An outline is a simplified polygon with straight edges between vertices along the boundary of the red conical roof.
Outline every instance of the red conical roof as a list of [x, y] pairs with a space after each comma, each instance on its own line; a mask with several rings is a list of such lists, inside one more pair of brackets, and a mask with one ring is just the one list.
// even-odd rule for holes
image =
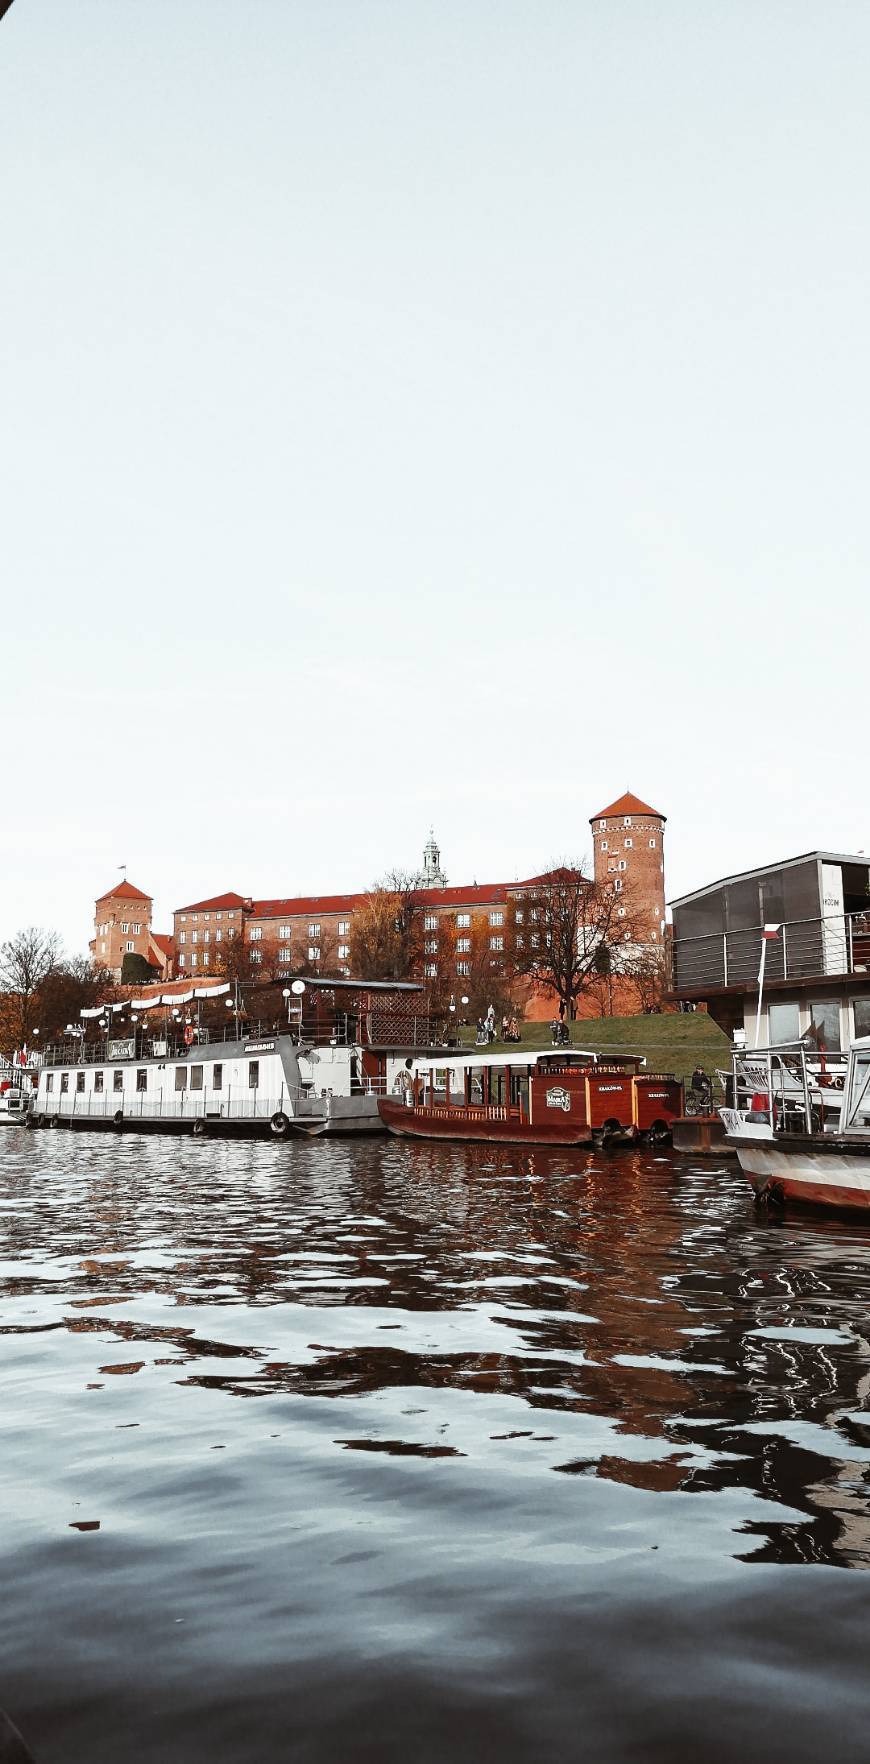
[[627, 792], [610, 805], [590, 817], [591, 821], [612, 817], [628, 815], [651, 816], [660, 820], [664, 821], [668, 818], [631, 793]]
[[144, 901], [149, 901], [153, 898], [144, 893], [124, 878], [121, 883], [116, 885], [97, 898], [97, 904], [102, 901], [112, 899], [128, 899]]

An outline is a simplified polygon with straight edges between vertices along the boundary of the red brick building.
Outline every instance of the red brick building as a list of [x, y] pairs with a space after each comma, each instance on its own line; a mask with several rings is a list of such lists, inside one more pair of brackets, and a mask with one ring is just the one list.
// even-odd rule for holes
[[120, 981], [124, 955], [139, 955], [156, 968], [161, 978], [169, 978], [172, 970], [173, 954], [171, 936], [153, 932], [151, 923], [154, 900], [125, 878], [95, 901], [94, 937], [89, 945], [92, 960], [97, 967], [106, 967]]
[[[240, 937], [254, 971], [296, 973], [309, 969], [350, 974], [350, 943], [353, 920], [368, 898], [366, 892], [262, 899], [227, 891], [181, 907], [174, 913], [173, 940], [176, 975], [190, 978], [219, 969], [227, 940]], [[495, 968], [506, 950], [511, 905], [544, 879], [450, 886], [442, 871], [439, 848], [430, 832], [416, 893], [424, 914], [424, 979], [445, 981], [459, 994], [468, 975], [473, 934], [486, 936]], [[626, 894], [633, 927], [642, 926], [642, 942], [661, 948], [665, 926], [663, 837], [666, 817], [629, 792], [591, 818], [595, 880]], [[528, 989], [527, 1016], [546, 1019], [553, 1011], [553, 995]], [[439, 973], [445, 922], [450, 929], [450, 974]]]

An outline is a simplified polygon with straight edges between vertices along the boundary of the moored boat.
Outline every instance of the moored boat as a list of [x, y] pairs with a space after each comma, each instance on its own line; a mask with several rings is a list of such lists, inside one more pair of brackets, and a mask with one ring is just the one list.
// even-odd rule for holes
[[866, 1211], [870, 1206], [870, 1036], [854, 1041], [847, 1055], [832, 1054], [800, 1044], [734, 1056], [730, 1105], [719, 1110], [729, 1141], [758, 1199], [806, 1204], [827, 1209]]
[[401, 1077], [401, 1094], [382, 1097], [378, 1104], [381, 1118], [390, 1131], [401, 1136], [501, 1143], [567, 1146], [645, 1138], [660, 1142], [668, 1136], [671, 1121], [682, 1112], [682, 1086], [672, 1076], [645, 1073], [643, 1058], [628, 1055], [603, 1062], [596, 1053], [578, 1049], [526, 1053], [446, 1055], [407, 1062], [408, 1069]]
[[[82, 1013], [87, 1022], [69, 1030], [64, 1040], [45, 1049], [29, 1125], [274, 1138], [384, 1132], [377, 1101], [425, 1040], [429, 1023], [395, 1007], [422, 989], [412, 983], [304, 979], [285, 989], [287, 1022], [252, 1017], [226, 983], [125, 1001]], [[218, 1020], [214, 1005], [227, 1006], [234, 1012], [230, 1025]]]

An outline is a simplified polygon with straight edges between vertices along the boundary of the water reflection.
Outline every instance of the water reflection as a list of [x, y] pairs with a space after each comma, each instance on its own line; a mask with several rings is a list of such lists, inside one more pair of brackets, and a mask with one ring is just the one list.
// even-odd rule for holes
[[[435, 1574], [442, 1527], [478, 1559], [491, 1526], [495, 1542], [467, 1595], [469, 1609], [534, 1510], [535, 1554], [524, 1569], [524, 1597], [548, 1596], [578, 1550], [692, 1562], [695, 1580], [761, 1565], [865, 1568], [870, 1562], [870, 1343], [870, 1234], [857, 1224], [759, 1215], [737, 1171], [647, 1154], [537, 1153], [404, 1144], [247, 1146], [17, 1134], [0, 1161], [0, 1360], [10, 1521], [28, 1541], [34, 1589], [47, 1540], [62, 1532], [84, 1551], [120, 1550], [113, 1571], [125, 1585], [124, 1551], [147, 1547], [159, 1572], [183, 1549], [188, 1579], [206, 1575], [205, 1607], [235, 1630], [238, 1591], [224, 1604], [221, 1575], [234, 1585], [240, 1568], [230, 1550], [215, 1580], [214, 1538], [246, 1535], [249, 1623], [275, 1599], [271, 1537], [331, 1535], [331, 1562], [353, 1576], [372, 1576], [372, 1562], [392, 1562], [391, 1597], [400, 1601], [411, 1549], [420, 1574]], [[328, 1571], [320, 1558], [307, 1583], [312, 1602]], [[76, 1580], [80, 1611], [93, 1595]], [[396, 1621], [414, 1627], [415, 1602]]]
[[[580, 1434], [596, 1433], [601, 1449], [564, 1458], [565, 1426], [553, 1435], [549, 1466], [656, 1492], [744, 1489], [788, 1510], [788, 1518], [747, 1519], [745, 1559], [865, 1565], [870, 1558], [870, 1431], [854, 1414], [867, 1404], [870, 1357], [865, 1331], [870, 1288], [870, 1238], [861, 1227], [802, 1219], [773, 1224], [753, 1211], [737, 1173], [641, 1155], [555, 1154], [394, 1145], [275, 1148], [200, 1147], [52, 1139], [19, 1141], [5, 1168], [2, 1334], [93, 1336], [93, 1370], [101, 1380], [159, 1372], [192, 1392], [199, 1387], [248, 1398], [279, 1394], [357, 1399], [399, 1391], [501, 1394], [549, 1416], [581, 1418]], [[336, 1440], [340, 1448], [447, 1457], [455, 1446], [387, 1436]], [[295, 1353], [273, 1352], [268, 1323], [249, 1324], [265, 1307], [293, 1307]], [[542, 1434], [534, 1428], [486, 1434], [486, 1445]], [[131, 1344], [136, 1355], [112, 1356], [111, 1343]]]

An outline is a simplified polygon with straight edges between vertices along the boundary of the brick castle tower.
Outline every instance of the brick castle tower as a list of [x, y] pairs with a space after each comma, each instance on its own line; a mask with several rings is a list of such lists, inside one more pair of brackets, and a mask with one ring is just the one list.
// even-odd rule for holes
[[666, 817], [629, 792], [591, 818], [594, 855], [594, 878], [597, 883], [611, 883], [617, 892], [626, 891], [626, 911], [638, 924], [638, 941], [661, 945], [665, 936], [664, 835]]

